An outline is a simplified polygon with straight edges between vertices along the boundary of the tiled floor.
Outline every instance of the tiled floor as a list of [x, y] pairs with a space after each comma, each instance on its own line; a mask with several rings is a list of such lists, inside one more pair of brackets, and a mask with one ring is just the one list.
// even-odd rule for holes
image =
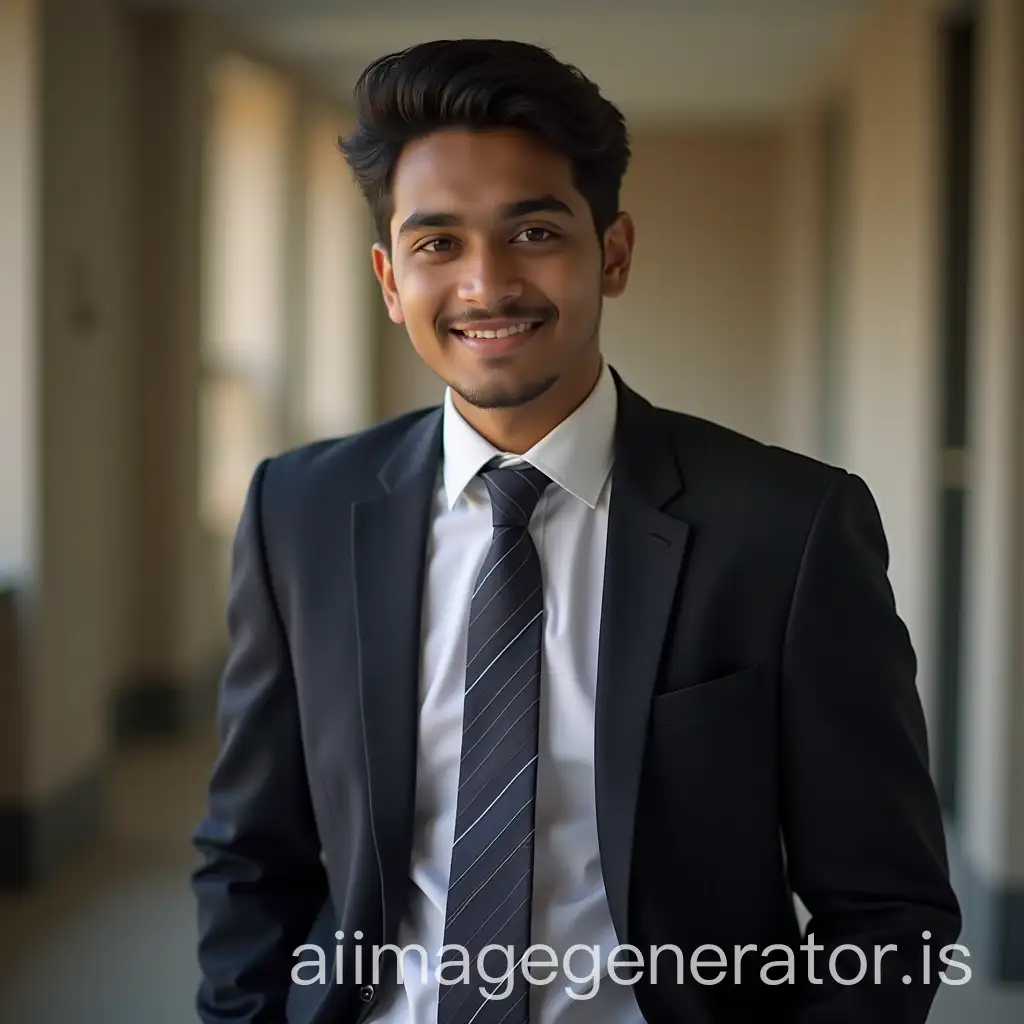
[[[194, 958], [194, 906], [187, 880], [194, 859], [188, 838], [201, 810], [206, 774], [213, 751], [210, 741], [195, 740], [171, 745], [152, 744], [123, 756], [118, 763], [112, 794], [113, 827], [109, 841], [41, 891], [22, 897], [0, 896], [0, 1023], [5, 1024], [184, 1024], [198, 1020], [192, 1007], [197, 975]], [[1024, 1020], [1024, 988], [996, 990], [975, 979], [965, 986], [941, 988], [929, 1024], [1022, 1024]]]

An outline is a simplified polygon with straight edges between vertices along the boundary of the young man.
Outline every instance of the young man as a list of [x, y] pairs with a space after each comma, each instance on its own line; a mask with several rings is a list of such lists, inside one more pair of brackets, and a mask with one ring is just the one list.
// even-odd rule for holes
[[[591, 82], [544, 51], [509, 41], [432, 42], [374, 62], [356, 87], [358, 126], [342, 145], [380, 231], [372, 259], [389, 313], [447, 388], [443, 405], [279, 456], [257, 467], [238, 532], [229, 614], [234, 650], [221, 684], [222, 745], [196, 844], [206, 861], [193, 877], [201, 921], [202, 1020], [474, 1024], [788, 1021], [809, 1024], [925, 1022], [938, 980], [939, 953], [960, 931], [915, 681], [915, 655], [887, 581], [887, 545], [873, 498], [859, 477], [744, 437], [706, 421], [652, 407], [603, 361], [599, 343], [602, 302], [627, 287], [635, 230], [618, 197], [630, 150], [621, 116]], [[793, 907], [794, 892], [812, 914], [805, 943]]]

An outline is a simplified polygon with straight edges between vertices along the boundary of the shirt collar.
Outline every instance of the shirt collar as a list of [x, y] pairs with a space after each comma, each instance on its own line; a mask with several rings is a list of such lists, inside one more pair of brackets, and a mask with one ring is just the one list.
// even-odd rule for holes
[[[608, 364], [603, 362], [598, 382], [586, 399], [577, 409], [522, 456], [522, 460], [542, 471], [554, 482], [590, 507], [595, 508], [612, 465], [617, 405], [617, 392]], [[470, 482], [488, 462], [494, 459], [519, 460], [496, 448], [471, 427], [458, 411], [447, 388], [445, 392], [443, 410], [443, 476], [447, 505], [450, 510]]]

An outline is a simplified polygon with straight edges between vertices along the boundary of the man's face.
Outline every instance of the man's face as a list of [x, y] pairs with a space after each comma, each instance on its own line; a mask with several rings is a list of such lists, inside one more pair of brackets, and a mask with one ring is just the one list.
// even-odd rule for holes
[[473, 132], [460, 130], [435, 133], [406, 146], [394, 172], [390, 256], [381, 245], [374, 248], [374, 263], [392, 321], [404, 324], [419, 356], [465, 401], [480, 408], [514, 407], [532, 401], [557, 384], [566, 388], [599, 365], [598, 334], [602, 296], [618, 294], [626, 284], [633, 227], [623, 215], [606, 233], [604, 254], [585, 198], [574, 188], [570, 161], [523, 133], [512, 131]]

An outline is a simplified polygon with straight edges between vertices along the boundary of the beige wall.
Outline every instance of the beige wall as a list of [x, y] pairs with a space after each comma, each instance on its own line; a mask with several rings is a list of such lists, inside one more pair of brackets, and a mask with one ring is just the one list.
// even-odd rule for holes
[[311, 112], [302, 144], [309, 175], [304, 221], [306, 278], [302, 292], [305, 315], [305, 347], [294, 395], [300, 440], [349, 433], [370, 425], [377, 414], [375, 352], [380, 300], [376, 281], [369, 268], [368, 252], [373, 240], [373, 226], [364, 201], [337, 147], [338, 136], [348, 131], [333, 109], [320, 106]]
[[[202, 304], [202, 182], [206, 68], [215, 52], [229, 43], [204, 19], [178, 15], [129, 16], [116, 0], [51, 0], [41, 24], [43, 61], [40, 111], [41, 309], [37, 350], [42, 413], [38, 467], [43, 500], [34, 519], [40, 551], [36, 631], [25, 657], [36, 658], [3, 707], [25, 700], [28, 726], [20, 781], [3, 790], [10, 771], [0, 781], [0, 795], [38, 804], [101, 766], [108, 748], [109, 697], [124, 681], [197, 682], [225, 644], [224, 614], [216, 551], [198, 519], [199, 346]], [[6, 203], [22, 171], [4, 166], [12, 188], [0, 190]], [[24, 318], [33, 308], [31, 294], [10, 307]], [[0, 274], [5, 289], [29, 278]]]
[[[214, 340], [235, 366], [250, 365], [268, 386], [251, 439], [227, 450], [228, 485], [216, 504], [239, 507], [257, 460], [310, 436], [309, 412], [331, 434], [367, 420], [365, 392], [372, 387], [372, 332], [362, 326], [373, 313], [364, 290], [362, 308], [339, 308], [339, 299], [360, 295], [344, 280], [364, 224], [345, 221], [353, 200], [334, 146], [344, 116], [315, 85], [237, 38], [223, 26], [198, 16], [156, 13], [139, 19], [138, 198], [134, 250], [136, 257], [139, 378], [135, 412], [140, 486], [135, 518], [141, 529], [136, 538], [134, 677], [205, 685], [227, 647], [224, 607], [228, 581], [225, 545], [211, 522], [201, 519], [203, 463], [210, 454], [202, 429], [203, 347]], [[338, 371], [344, 378], [330, 395], [331, 382], [317, 378], [316, 407], [304, 405], [309, 383], [302, 368], [307, 355], [315, 360], [329, 342], [345, 352], [329, 367], [317, 362], [318, 372]], [[214, 75], [224, 73], [229, 87], [215, 107]], [[218, 192], [215, 153], [232, 180]], [[225, 434], [254, 424], [245, 416], [225, 426]], [[168, 137], [152, 129], [160, 121], [169, 125]], [[214, 132], [222, 132], [223, 151], [213, 145]], [[342, 239], [329, 235], [339, 225]]]
[[[294, 283], [290, 267], [293, 206], [291, 174], [296, 164], [298, 99], [293, 83], [279, 72], [235, 54], [209, 55], [208, 62], [195, 61], [194, 74], [205, 83], [205, 96], [198, 94], [183, 104], [194, 120], [181, 135], [202, 151], [200, 180], [194, 184], [198, 195], [182, 193], [179, 219], [192, 223], [203, 213], [202, 234], [191, 239], [195, 257], [178, 259], [179, 281], [198, 297], [200, 318], [175, 339], [166, 338], [168, 355], [183, 367], [177, 436], [198, 418], [198, 433], [189, 464], [181, 464], [189, 501], [203, 510], [199, 522], [193, 515], [184, 534], [181, 511], [173, 519], [180, 539], [192, 546], [194, 558], [180, 577], [182, 588], [175, 601], [187, 597], [193, 612], [183, 624], [191, 649], [189, 660], [180, 659], [175, 674], [187, 680], [202, 657], [228, 641], [220, 612], [226, 602], [227, 564], [231, 541], [255, 465], [262, 457], [285, 447], [286, 418], [284, 403], [290, 352], [301, 339], [291, 336], [289, 293]], [[210, 552], [217, 541], [221, 549], [219, 586], [213, 586]], [[173, 303], [179, 296], [169, 289], [164, 298]], [[175, 649], [182, 650], [184, 636], [176, 636]]]
[[772, 368], [776, 357], [779, 230], [778, 213], [781, 147], [778, 132], [753, 129], [693, 129], [661, 134], [637, 134], [634, 143], [635, 160], [624, 184], [623, 205], [636, 219], [638, 237], [633, 278], [625, 296], [607, 304], [602, 336], [605, 353], [628, 382], [657, 404], [712, 419], [762, 439], [774, 440], [777, 433]]
[[[776, 297], [779, 238], [778, 206], [782, 149], [778, 133], [753, 129], [686, 129], [634, 135], [633, 157], [621, 201], [637, 222], [635, 269], [626, 295], [606, 303], [602, 331], [602, 349], [627, 382], [657, 404], [712, 418], [759, 437], [774, 440], [777, 429], [772, 370], [778, 338]], [[422, 364], [403, 331], [381, 314], [381, 415], [386, 416], [440, 400], [444, 385]]]
[[785, 210], [794, 233], [786, 236], [782, 366], [790, 380], [779, 392], [786, 407], [783, 435], [792, 447], [813, 452], [817, 449], [815, 414], [807, 395], [816, 393], [817, 259], [816, 121], [826, 101], [844, 103], [849, 120], [848, 197], [842, 340], [840, 464], [864, 477], [877, 499], [890, 544], [890, 576], [899, 609], [907, 623], [919, 654], [919, 686], [930, 717], [933, 712], [932, 558], [936, 448], [936, 305], [938, 178], [937, 98], [939, 94], [934, 5], [917, 0], [890, 0], [873, 13], [810, 91], [806, 107], [787, 128]]
[[35, 433], [34, 340], [36, 325], [36, 236], [38, 60], [35, 27], [35, 0], [0, 0], [0, 138], [4, 139], [0, 157], [0, 323], [0, 489], [0, 586], [6, 580], [20, 581], [33, 570], [33, 545]]
[[[817, 387], [818, 192], [815, 139], [818, 118], [826, 102], [845, 102], [851, 124], [846, 299], [843, 329], [843, 464], [865, 476], [879, 502], [890, 543], [892, 584], [920, 656], [919, 683], [929, 716], [933, 720], [934, 506], [938, 483], [938, 365], [939, 153], [940, 76], [938, 20], [947, 4], [922, 0], [888, 0], [880, 5], [810, 90], [806, 102], [787, 128], [783, 199], [786, 221], [782, 331], [783, 433], [789, 446], [814, 452], [817, 445], [814, 403], [806, 399]], [[1024, 883], [1024, 461], [1024, 128], [1024, 6], [1016, 0], [984, 0], [979, 7], [978, 156], [969, 438], [966, 623], [961, 734], [963, 816], [958, 825], [969, 861], [985, 883], [997, 887]]]
[[0, 0], [0, 139], [4, 139], [0, 157], [0, 315], [0, 477], [0, 708], [0, 804], [19, 798], [25, 784], [24, 743], [28, 716], [23, 689], [24, 623], [14, 590], [4, 593], [6, 587], [17, 588], [26, 597], [34, 592], [36, 564], [36, 481], [38, 393], [35, 384], [36, 365], [37, 295], [36, 259], [38, 151], [38, 56], [35, 0]]
[[776, 392], [779, 444], [816, 458], [822, 458], [819, 431], [820, 316], [819, 299], [822, 248], [821, 243], [818, 110], [816, 105], [809, 111], [803, 110], [787, 119], [782, 129], [782, 147], [780, 199], [780, 221], [779, 320], [779, 345], [773, 380]]
[[[377, 325], [377, 356], [379, 368], [377, 384], [377, 419], [383, 420], [421, 406], [434, 405], [442, 399], [444, 385], [426, 366], [413, 349], [403, 325], [394, 325], [386, 315], [378, 287], [375, 315]], [[370, 254], [368, 249], [364, 260], [369, 267]]]
[[977, 213], [977, 282], [975, 294], [970, 436], [972, 440], [968, 542], [969, 595], [965, 676], [970, 682], [965, 695], [963, 741], [965, 750], [964, 827], [967, 850], [979, 873], [988, 883], [1024, 885], [1024, 240], [1024, 6], [1017, 0], [985, 0], [982, 10], [979, 140], [979, 201]]
[[132, 202], [132, 294], [134, 390], [130, 412], [136, 470], [131, 544], [134, 571], [127, 585], [132, 596], [131, 630], [127, 640], [131, 678], [172, 677], [195, 657], [195, 643], [183, 618], [210, 614], [195, 580], [203, 551], [195, 524], [199, 485], [197, 469], [199, 328], [200, 323], [201, 235], [197, 218], [202, 160], [204, 38], [191, 20], [153, 15], [136, 26], [132, 156], [136, 181]]
[[40, 380], [43, 396], [41, 485], [44, 498], [40, 518], [42, 557], [37, 672], [31, 683], [30, 796], [50, 795], [101, 759], [105, 744], [105, 701], [109, 678], [120, 670], [127, 610], [128, 553], [123, 540], [129, 530], [132, 458], [127, 410], [130, 391], [126, 232], [128, 67], [123, 24], [108, 0], [67, 0], [43, 5], [42, 258], [44, 266]]

